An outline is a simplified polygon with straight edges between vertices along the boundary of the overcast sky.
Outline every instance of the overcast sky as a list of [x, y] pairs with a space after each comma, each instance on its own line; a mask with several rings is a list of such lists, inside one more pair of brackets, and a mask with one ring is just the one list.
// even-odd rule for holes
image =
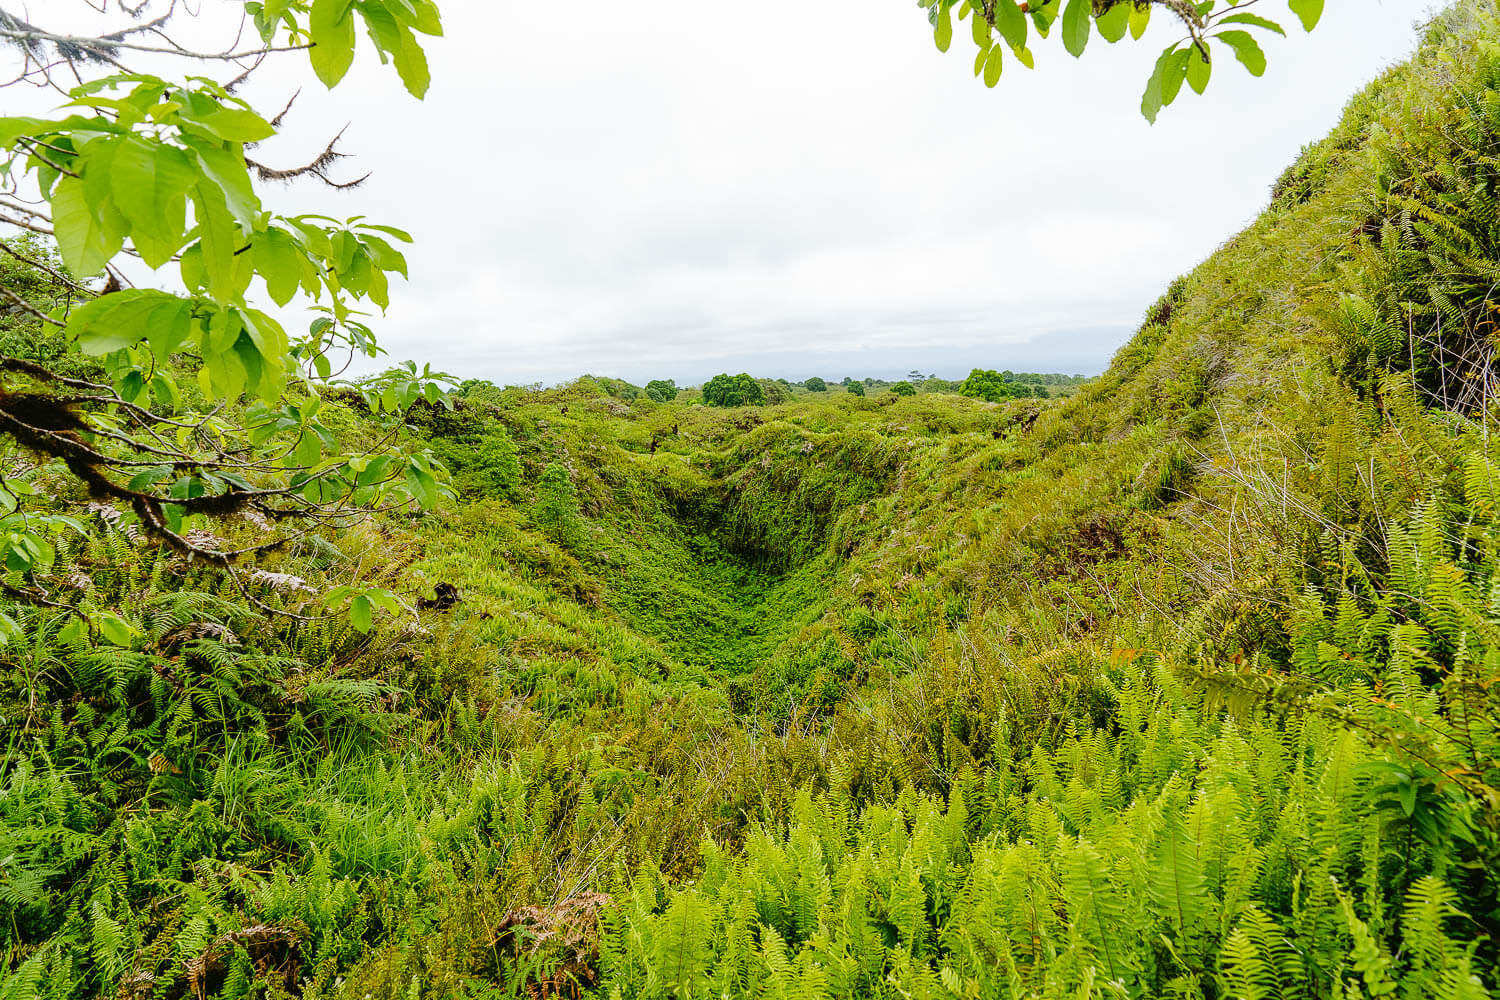
[[[1226, 58], [1202, 99], [1187, 92], [1151, 127], [1138, 115], [1139, 92], [1170, 30], [1158, 22], [1141, 44], [1093, 42], [1077, 63], [1054, 40], [1038, 44], [1036, 72], [1010, 61], [996, 90], [975, 81], [966, 30], [940, 55], [912, 0], [874, 0], [817, 7], [799, 0], [592, 2], [571, 6], [511, 0], [445, 0], [446, 37], [430, 44], [434, 81], [425, 103], [408, 98], [366, 45], [352, 77], [330, 95], [311, 78], [301, 57], [263, 71], [249, 97], [270, 108], [306, 82], [290, 136], [260, 158], [293, 161], [323, 132], [351, 122], [344, 145], [374, 177], [328, 206], [328, 193], [294, 188], [268, 192], [271, 207], [367, 215], [412, 231], [411, 282], [394, 282], [390, 312], [376, 324], [394, 360], [413, 356], [461, 375], [505, 383], [554, 382], [586, 373], [695, 382], [722, 370], [793, 378], [886, 375], [913, 369], [960, 376], [973, 366], [1097, 373], [1169, 280], [1203, 258], [1265, 206], [1268, 186], [1303, 144], [1324, 135], [1356, 88], [1411, 50], [1428, 0], [1332, 0], [1318, 30], [1269, 44], [1270, 70], [1258, 81]], [[1265, 14], [1285, 14], [1283, 0], [1270, 0]]]

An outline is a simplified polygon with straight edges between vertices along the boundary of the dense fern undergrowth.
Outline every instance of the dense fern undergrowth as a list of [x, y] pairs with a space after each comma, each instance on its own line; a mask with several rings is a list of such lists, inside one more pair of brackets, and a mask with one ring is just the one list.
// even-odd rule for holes
[[[1493, 449], [1500, 242], [1500, 18], [1489, 0], [1465, 0], [1431, 25], [1416, 58], [1375, 81], [1277, 183], [1264, 216], [1166, 293], [1104, 375], [1067, 400], [988, 403], [941, 393], [801, 396], [775, 406], [724, 409], [620, 396], [618, 383], [588, 379], [545, 391], [465, 384], [456, 409], [417, 412], [408, 438], [444, 457], [461, 497], [435, 516], [384, 516], [334, 538], [307, 537], [264, 558], [249, 579], [256, 601], [305, 614], [320, 590], [357, 578], [392, 586], [414, 606], [362, 635], [336, 619], [264, 614], [218, 571], [142, 545], [104, 511], [61, 549], [52, 587], [114, 610], [136, 628], [130, 645], [91, 645], [50, 609], [10, 608], [21, 629], [0, 652], [0, 997], [549, 997], [1458, 998], [1488, 997], [1500, 978], [1500, 458]], [[7, 469], [76, 513], [88, 508], [45, 470]], [[344, 404], [342, 433], [360, 435], [363, 416]]]

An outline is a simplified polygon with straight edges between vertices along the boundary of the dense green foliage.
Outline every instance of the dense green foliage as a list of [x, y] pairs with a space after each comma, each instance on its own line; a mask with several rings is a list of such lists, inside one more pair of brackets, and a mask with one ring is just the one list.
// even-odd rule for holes
[[[1145, 32], [1154, 11], [1172, 20], [1174, 29], [1184, 33], [1161, 53], [1149, 78], [1141, 103], [1142, 114], [1153, 123], [1163, 107], [1175, 101], [1185, 83], [1200, 95], [1207, 89], [1216, 60], [1232, 54], [1254, 77], [1264, 74], [1267, 60], [1255, 34], [1248, 29], [1285, 36], [1285, 30], [1262, 9], [1252, 10], [1255, 0], [1037, 0], [917, 0], [927, 15], [938, 50], [946, 52], [953, 41], [955, 20], [969, 19], [977, 51], [972, 72], [993, 88], [1002, 76], [1006, 48], [1026, 68], [1034, 67], [1035, 58], [1029, 46], [1032, 33], [1045, 40], [1056, 29], [1065, 50], [1075, 58], [1082, 56], [1094, 33], [1113, 45], [1129, 34], [1138, 41]], [[1287, 0], [1287, 9], [1307, 32], [1313, 30], [1321, 18], [1325, 0]]]
[[[47, 463], [46, 474], [72, 479], [128, 525], [192, 558], [216, 563], [228, 572], [253, 543], [234, 551], [212, 545], [214, 519], [242, 514], [265, 527], [261, 545], [283, 546], [314, 525], [341, 527], [372, 511], [435, 505], [445, 473], [419, 448], [391, 449], [404, 412], [417, 400], [443, 404], [446, 376], [408, 362], [378, 375], [340, 382], [338, 377], [356, 355], [380, 355], [369, 311], [388, 307], [391, 275], [407, 275], [404, 231], [358, 218], [280, 214], [262, 197], [266, 182], [302, 178], [335, 185], [325, 171], [339, 158], [336, 137], [310, 165], [277, 171], [246, 154], [276, 136], [291, 108], [264, 116], [235, 92], [257, 69], [279, 54], [296, 53], [329, 88], [349, 72], [359, 25], [413, 96], [423, 96], [430, 78], [418, 35], [441, 35], [440, 13], [432, 0], [284, 0], [244, 3], [244, 18], [223, 52], [198, 52], [173, 39], [180, 4], [141, 0], [128, 5], [51, 4], [45, 14], [70, 23], [35, 25], [0, 10], [0, 43], [19, 65], [0, 87], [30, 85], [59, 95], [56, 117], [0, 117], [0, 222], [52, 240], [6, 240], [0, 289], [8, 313], [0, 340], [0, 463]], [[18, 576], [6, 590], [58, 608], [39, 579], [54, 567], [58, 534], [79, 526], [40, 503], [26, 476], [0, 482], [0, 562]], [[358, 440], [341, 436], [323, 403], [338, 392], [356, 392], [369, 412], [387, 415]], [[78, 621], [116, 645], [127, 634], [117, 614], [78, 600]], [[352, 582], [337, 597], [363, 622], [372, 601], [394, 604], [390, 591]], [[295, 303], [311, 315], [306, 334], [287, 331], [270, 309]]]
[[674, 380], [652, 380], [647, 382], [645, 386], [645, 394], [655, 402], [663, 403], [672, 401], [677, 397], [679, 390]]
[[993, 370], [973, 369], [958, 388], [960, 394], [997, 403], [1009, 399], [1033, 397], [1047, 398], [1049, 394], [1039, 382], [1024, 381], [1024, 376], [1019, 378], [1009, 371], [997, 372]]
[[[463, 383], [451, 407], [417, 403], [394, 446], [448, 459], [461, 500], [425, 514], [406, 507], [256, 554], [243, 592], [216, 567], [161, 548], [55, 468], [7, 466], [44, 515], [75, 519], [34, 581], [52, 595], [79, 593], [120, 624], [116, 643], [92, 644], [67, 611], [11, 601], [0, 654], [0, 957], [0, 997], [548, 997], [1200, 998], [1206, 1000], [1489, 997], [1500, 960], [1500, 488], [1493, 338], [1500, 222], [1489, 187], [1500, 144], [1500, 18], [1491, 0], [1468, 0], [1435, 22], [1419, 55], [1357, 96], [1333, 135], [1303, 152], [1260, 219], [1166, 292], [1104, 374], [1065, 399], [990, 402], [940, 390], [818, 393], [748, 410], [627, 396], [627, 385], [590, 377], [547, 390]], [[381, 415], [355, 393], [323, 404], [333, 448], [368, 437]], [[328, 591], [374, 583], [400, 600], [350, 602], [350, 617], [301, 619]], [[231, 546], [263, 530], [239, 517], [220, 526]]]
[[814, 376], [807, 379], [803, 382], [803, 386], [810, 392], [825, 392], [829, 389], [826, 381], [819, 377]]
[[755, 379], [745, 373], [734, 376], [723, 374], [717, 375], [702, 386], [702, 401], [714, 406], [727, 407], [758, 405], [766, 403], [764, 387]]

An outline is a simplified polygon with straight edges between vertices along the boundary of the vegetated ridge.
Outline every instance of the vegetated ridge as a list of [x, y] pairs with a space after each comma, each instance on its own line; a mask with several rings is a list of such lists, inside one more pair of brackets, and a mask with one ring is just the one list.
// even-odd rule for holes
[[[1266, 213], [1163, 295], [1105, 374], [1066, 399], [986, 402], [944, 392], [805, 393], [771, 406], [708, 407], [688, 393], [622, 400], [620, 386], [589, 378], [549, 391], [464, 384], [455, 409], [419, 408], [408, 439], [443, 456], [461, 498], [431, 517], [389, 515], [263, 556], [255, 597], [296, 613], [317, 609], [317, 592], [352, 578], [381, 580], [422, 607], [360, 633], [341, 620], [264, 615], [214, 568], [135, 543], [105, 508], [59, 551], [56, 587], [89, 588], [137, 630], [130, 644], [91, 647], [69, 633], [66, 613], [17, 607], [0, 692], [8, 739], [0, 781], [1, 996], [1199, 997], [1203, 998], [1484, 997], [1495, 982], [1500, 822], [1500, 460], [1491, 455], [1500, 219], [1492, 186], [1500, 139], [1500, 26], [1493, 3], [1469, 0], [1436, 20], [1414, 60], [1374, 81], [1276, 183]], [[351, 398], [330, 419], [354, 437], [365, 419]]]

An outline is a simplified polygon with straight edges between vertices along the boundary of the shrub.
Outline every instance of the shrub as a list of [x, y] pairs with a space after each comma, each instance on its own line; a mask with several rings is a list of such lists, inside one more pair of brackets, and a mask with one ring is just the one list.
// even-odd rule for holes
[[804, 383], [805, 388], [810, 392], [826, 392], [828, 387], [826, 381], [820, 378], [815, 376], [806, 380]]
[[1003, 374], [992, 370], [972, 369], [969, 375], [959, 387], [959, 394], [992, 402], [1000, 402], [1014, 397], [1018, 394]]
[[645, 395], [655, 402], [662, 403], [671, 401], [675, 399], [679, 391], [675, 381], [670, 379], [662, 380], [647, 381], [645, 388]]
[[916, 395], [916, 389], [909, 381], [901, 381], [891, 385], [891, 392], [899, 396], [912, 396]]
[[769, 405], [775, 405], [787, 402], [793, 398], [791, 392], [777, 381], [769, 379], [757, 379], [757, 383], [762, 391], [764, 402]]
[[721, 373], [709, 381], [703, 388], [702, 393], [704, 402], [710, 405], [725, 407], [752, 405], [763, 405], [766, 401], [763, 386], [745, 372], [734, 376]]
[[536, 524], [555, 540], [575, 550], [583, 540], [583, 532], [575, 489], [564, 467], [556, 462], [552, 462], [544, 469], [537, 483], [537, 500], [532, 514]]
[[521, 483], [521, 468], [515, 445], [504, 428], [497, 425], [480, 439], [473, 453], [473, 465], [468, 478], [480, 491], [513, 498]]

